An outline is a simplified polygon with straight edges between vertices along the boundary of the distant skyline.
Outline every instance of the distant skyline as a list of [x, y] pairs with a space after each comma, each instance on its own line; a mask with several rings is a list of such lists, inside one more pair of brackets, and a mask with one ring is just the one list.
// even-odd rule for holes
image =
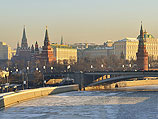
[[29, 45], [35, 44], [35, 41], [38, 41], [40, 47], [43, 43], [46, 26], [48, 26], [48, 30], [49, 36], [51, 42], [60, 43], [61, 37], [62, 35], [64, 38], [64, 42], [68, 43], [68, 44], [80, 42], [90, 42], [100, 44], [102, 44], [108, 40], [116, 41], [122, 39], [126, 37], [137, 37], [139, 33], [141, 21], [143, 21], [143, 28], [145, 29], [156, 38], [158, 38], [158, 2], [157, 0], [95, 0], [1, 0], [0, 9], [0, 41], [5, 42], [13, 48], [16, 48], [17, 41], [21, 43], [23, 28], [25, 24], [27, 38]]

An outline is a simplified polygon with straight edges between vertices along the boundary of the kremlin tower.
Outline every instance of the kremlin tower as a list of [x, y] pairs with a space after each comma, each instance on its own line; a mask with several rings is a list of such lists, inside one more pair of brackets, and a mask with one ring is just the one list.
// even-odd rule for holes
[[138, 52], [136, 53], [137, 59], [138, 70], [147, 71], [148, 69], [148, 52], [146, 50], [146, 46], [145, 41], [144, 34], [142, 26], [142, 23], [141, 25], [140, 34], [138, 38], [139, 39]]
[[16, 54], [12, 59], [13, 63], [15, 61], [23, 61], [21, 62], [25, 63], [30, 60], [30, 51], [31, 51], [29, 47], [28, 46], [26, 34], [25, 30], [25, 26], [24, 26], [22, 38], [21, 45], [21, 47], [20, 47], [18, 42], [17, 47], [16, 52], [17, 50]]
[[49, 39], [48, 35], [47, 26], [46, 28], [45, 37], [44, 42], [44, 46], [42, 48], [41, 58], [41, 62], [48, 63], [46, 64], [50, 63], [54, 63], [52, 62], [55, 61], [55, 57], [54, 57], [52, 48], [51, 48]]

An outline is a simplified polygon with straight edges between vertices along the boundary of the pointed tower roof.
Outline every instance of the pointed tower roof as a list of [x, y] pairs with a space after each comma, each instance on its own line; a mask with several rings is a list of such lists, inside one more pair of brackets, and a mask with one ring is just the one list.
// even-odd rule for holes
[[49, 37], [48, 36], [48, 32], [47, 27], [46, 25], [46, 29], [44, 42], [44, 46], [46, 46], [50, 45]]
[[61, 45], [65, 44], [63, 42], [63, 36], [61, 36]]
[[32, 53], [34, 53], [34, 47], [32, 43], [31, 52]]
[[35, 51], [39, 51], [38, 44], [36, 40], [35, 47]]
[[141, 20], [141, 25], [140, 34], [140, 38], [143, 38], [144, 36], [144, 34], [142, 26], [142, 22]]
[[22, 48], [28, 48], [27, 40], [26, 36], [25, 27], [24, 25], [23, 32], [23, 33], [21, 45]]

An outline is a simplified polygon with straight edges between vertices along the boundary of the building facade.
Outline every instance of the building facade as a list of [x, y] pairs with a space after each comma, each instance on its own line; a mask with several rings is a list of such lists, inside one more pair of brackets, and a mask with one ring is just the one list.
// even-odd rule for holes
[[[119, 41], [114, 42], [114, 54], [119, 57], [120, 57], [123, 52], [123, 54], [126, 60], [133, 60], [131, 59], [135, 60], [137, 59], [136, 54], [138, 50], [138, 48], [139, 40], [138, 40], [140, 36], [136, 37], [138, 38], [126, 38], [122, 40], [117, 40]], [[149, 58], [154, 60], [158, 60], [158, 39], [154, 38], [152, 35], [145, 31], [146, 32], [142, 32], [144, 33], [144, 37], [146, 46], [146, 51], [148, 52], [148, 56]]]
[[103, 57], [107, 57], [114, 54], [113, 50], [114, 52], [113, 47], [103, 47], [105, 48], [101, 47], [97, 47], [97, 48], [88, 49], [82, 50], [78, 50], [78, 59], [86, 57], [91, 58]]
[[[69, 63], [72, 63], [77, 62], [77, 49], [67, 45], [63, 45], [63, 44], [64, 43], [60, 44], [51, 44], [52, 49], [53, 47], [53, 52], [56, 59], [57, 63], [59, 63], [63, 64], [65, 60], [66, 61]], [[62, 41], [63, 42], [63, 39]]]
[[128, 60], [132, 60], [132, 59], [136, 60], [136, 53], [138, 50], [138, 40], [135, 38], [124, 38], [126, 39], [119, 40], [114, 43], [114, 55], [118, 56], [116, 57], [121, 57], [122, 53], [123, 54], [125, 59]]
[[11, 60], [11, 59], [13, 55], [11, 48], [11, 47], [4, 42], [0, 42], [0, 60]]

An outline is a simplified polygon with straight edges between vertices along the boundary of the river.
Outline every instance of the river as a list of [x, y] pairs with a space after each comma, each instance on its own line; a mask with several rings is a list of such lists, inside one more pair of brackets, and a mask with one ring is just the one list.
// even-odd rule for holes
[[18, 104], [0, 111], [0, 119], [158, 119], [158, 92], [154, 91], [135, 91], [131, 92], [125, 91], [121, 92], [117, 91], [118, 92], [104, 91], [75, 91], [73, 92], [69, 92], [60, 94], [52, 95], [45, 97], [35, 99]]

